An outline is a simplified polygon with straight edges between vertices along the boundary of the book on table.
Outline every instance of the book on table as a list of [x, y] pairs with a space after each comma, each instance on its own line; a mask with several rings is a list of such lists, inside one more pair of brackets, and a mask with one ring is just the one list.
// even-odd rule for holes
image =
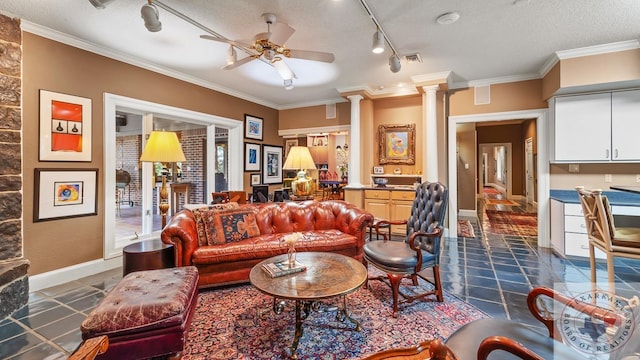
[[263, 270], [272, 277], [278, 277], [286, 275], [306, 271], [306, 266], [297, 261], [295, 261], [294, 265], [290, 267], [288, 260], [268, 263], [262, 265]]

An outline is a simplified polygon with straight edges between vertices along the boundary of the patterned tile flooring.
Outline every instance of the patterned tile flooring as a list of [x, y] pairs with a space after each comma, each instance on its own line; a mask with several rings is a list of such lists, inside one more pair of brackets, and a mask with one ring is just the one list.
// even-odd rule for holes
[[[476, 237], [472, 238], [446, 238], [442, 257], [441, 274], [445, 290], [476, 306], [492, 316], [513, 319], [539, 328], [538, 323], [529, 313], [526, 303], [526, 295], [532, 287], [541, 285], [552, 287], [558, 282], [573, 283], [589, 281], [589, 265], [587, 259], [562, 259], [547, 249], [537, 248], [537, 238], [516, 235], [493, 234], [483, 231], [483, 203], [479, 217], [471, 219]], [[0, 321], [0, 359], [64, 359], [81, 343], [79, 325], [91, 310], [122, 277], [121, 269], [117, 269], [43, 290], [31, 293], [29, 303], [10, 317]], [[616, 261], [616, 287], [623, 296], [630, 296], [637, 293], [634, 283], [640, 282], [640, 261], [621, 259]], [[598, 281], [606, 281], [606, 266], [602, 263], [598, 263]], [[525, 205], [516, 208], [508, 207], [512, 211], [533, 211]]]

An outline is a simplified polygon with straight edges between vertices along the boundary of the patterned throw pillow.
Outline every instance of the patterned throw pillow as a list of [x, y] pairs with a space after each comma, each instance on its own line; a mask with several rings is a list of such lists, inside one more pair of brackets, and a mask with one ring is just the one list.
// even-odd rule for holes
[[221, 244], [233, 242], [261, 235], [256, 220], [256, 216], [254, 211], [249, 209], [237, 209], [235, 210], [230, 210], [217, 212], [215, 215], [216, 219], [216, 233], [217, 235], [215, 239], [216, 244]]
[[216, 224], [217, 220], [215, 216], [217, 212], [240, 208], [238, 204], [234, 202], [230, 202], [232, 203], [216, 204], [191, 210], [194, 216], [198, 235], [198, 245], [201, 246], [216, 244]]

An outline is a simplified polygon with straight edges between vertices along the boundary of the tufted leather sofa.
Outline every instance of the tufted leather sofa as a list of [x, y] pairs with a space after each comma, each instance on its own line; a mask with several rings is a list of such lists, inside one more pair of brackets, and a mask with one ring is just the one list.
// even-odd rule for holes
[[295, 202], [252, 204], [241, 205], [241, 209], [254, 209], [260, 235], [250, 238], [221, 244], [199, 245], [197, 228], [193, 212], [184, 209], [172, 217], [160, 236], [163, 242], [174, 245], [176, 266], [196, 266], [199, 273], [199, 287], [248, 282], [250, 269], [264, 259], [287, 252], [287, 246], [281, 239], [289, 233], [300, 232], [304, 237], [296, 243], [296, 251], [300, 252], [311, 251], [334, 252], [362, 260], [366, 228], [374, 219], [370, 213], [344, 201], [334, 200], [318, 202], [312, 200], [303, 202]]

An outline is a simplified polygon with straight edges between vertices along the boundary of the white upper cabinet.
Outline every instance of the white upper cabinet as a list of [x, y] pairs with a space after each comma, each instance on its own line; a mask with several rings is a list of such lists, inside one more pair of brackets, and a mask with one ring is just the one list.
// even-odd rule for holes
[[612, 92], [612, 161], [640, 161], [640, 90], [632, 91]]
[[600, 93], [600, 94], [560, 97], [555, 100], [555, 161], [609, 161], [611, 157], [611, 93]]
[[640, 90], [633, 90], [561, 97], [555, 99], [555, 125], [554, 130], [555, 162], [635, 162], [640, 161], [640, 142], [637, 137], [640, 132]]

